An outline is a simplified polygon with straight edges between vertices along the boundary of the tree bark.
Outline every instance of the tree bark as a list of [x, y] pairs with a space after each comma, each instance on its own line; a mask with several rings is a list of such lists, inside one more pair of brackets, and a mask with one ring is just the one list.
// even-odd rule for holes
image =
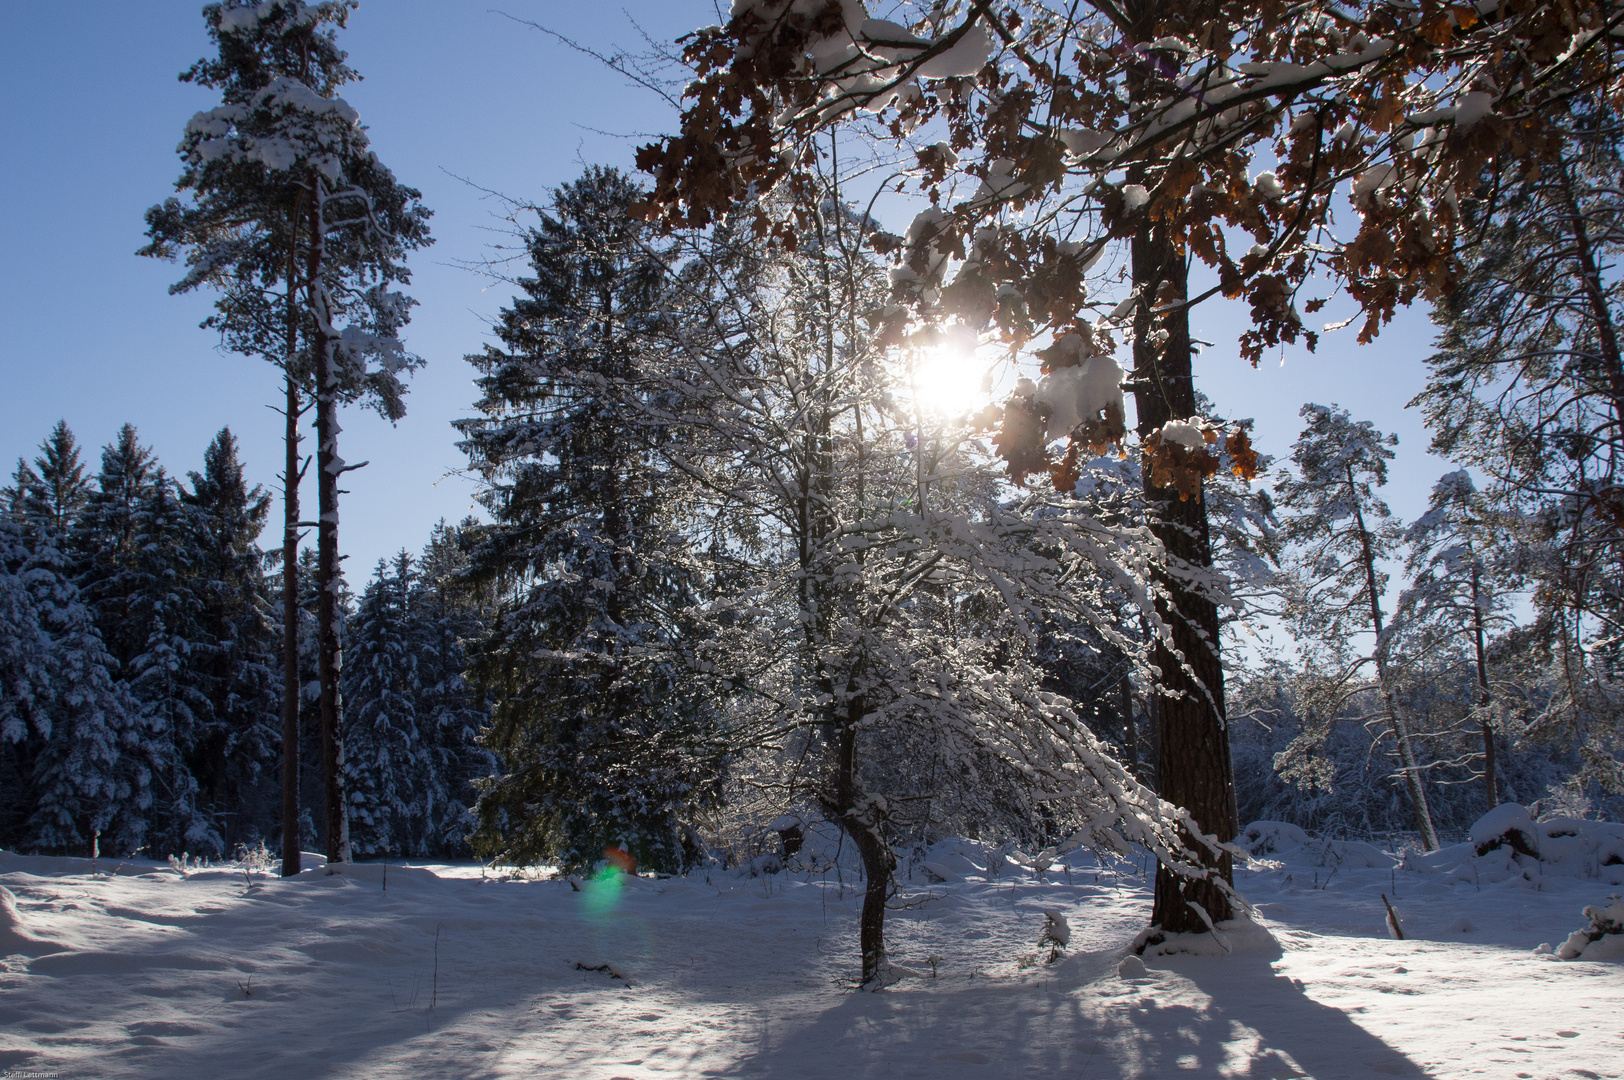
[[1375, 559], [1371, 538], [1356, 498], [1356, 488], [1350, 464], [1347, 476], [1349, 501], [1352, 506], [1361, 546], [1362, 567], [1365, 575], [1369, 610], [1376, 641], [1374, 655], [1380, 688], [1388, 713], [1391, 728], [1398, 746], [1405, 785], [1416, 817], [1417, 826], [1426, 851], [1434, 851], [1440, 846], [1431, 816], [1409, 726], [1393, 693], [1384, 640], [1384, 618], [1381, 608], [1374, 563]]
[[1138, 733], [1134, 713], [1131, 682], [1126, 674], [1119, 681], [1120, 707], [1123, 722], [1125, 755], [1130, 772], [1136, 779], [1141, 779], [1141, 769], [1138, 750]]
[[857, 731], [863, 708], [860, 698], [850, 702], [836, 735], [836, 817], [858, 850], [865, 872], [865, 893], [859, 921], [859, 939], [861, 962], [861, 986], [877, 988], [886, 968], [884, 926], [887, 900], [891, 889], [895, 859], [883, 834], [883, 816], [858, 782], [856, 752]]
[[1489, 711], [1492, 704], [1492, 694], [1487, 674], [1485, 628], [1483, 623], [1481, 602], [1481, 570], [1474, 566], [1472, 584], [1473, 622], [1475, 656], [1479, 690], [1480, 722], [1484, 748], [1484, 769], [1487, 810], [1494, 810], [1500, 802], [1496, 771], [1497, 767], [1493, 728]]
[[[1172, 601], [1157, 603], [1161, 617], [1172, 627], [1173, 649], [1157, 641], [1152, 659], [1162, 675], [1157, 707], [1157, 789], [1162, 797], [1186, 809], [1201, 832], [1221, 842], [1231, 841], [1237, 830], [1234, 785], [1225, 716], [1223, 675], [1219, 651], [1219, 622], [1216, 604], [1175, 573], [1162, 573]], [[1161, 225], [1142, 224], [1132, 242], [1132, 277], [1140, 298], [1135, 318], [1133, 387], [1141, 439], [1171, 420], [1196, 415], [1187, 308], [1156, 315], [1151, 312], [1164, 292], [1187, 297], [1187, 267], [1184, 256]], [[1152, 917], [1163, 933], [1201, 933], [1209, 929], [1193, 905], [1197, 905], [1215, 922], [1234, 917], [1224, 886], [1233, 882], [1231, 855], [1213, 853], [1197, 836], [1184, 839], [1214, 876], [1193, 881], [1158, 866]], [[1171, 561], [1205, 569], [1212, 566], [1211, 540], [1204, 501], [1179, 499], [1178, 492], [1152, 485], [1147, 469], [1144, 480], [1152, 530], [1163, 543]], [[1159, 330], [1167, 336], [1159, 341], [1152, 335]]]
[[310, 255], [307, 273], [312, 304], [314, 377], [316, 386], [316, 411], [318, 487], [318, 658], [326, 852], [330, 864], [351, 862], [347, 822], [341, 779], [342, 752], [340, 738], [342, 703], [339, 682], [342, 662], [338, 626], [339, 557], [337, 543], [339, 478], [343, 467], [337, 452], [337, 375], [334, 369], [330, 336], [331, 313], [321, 279], [324, 255], [321, 181], [312, 176]]
[[285, 421], [284, 522], [282, 570], [283, 639], [282, 744], [282, 876], [296, 875], [303, 869], [299, 831], [299, 710], [300, 706], [298, 573], [300, 449], [301, 437], [298, 425], [301, 407], [296, 366], [298, 323], [296, 268], [297, 235], [302, 197], [296, 201], [290, 218], [287, 284], [284, 373], [286, 382]]

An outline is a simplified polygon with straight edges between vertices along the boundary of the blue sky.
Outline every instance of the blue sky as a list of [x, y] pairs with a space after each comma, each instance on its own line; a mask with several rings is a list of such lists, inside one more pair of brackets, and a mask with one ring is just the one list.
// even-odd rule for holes
[[[209, 47], [197, 0], [0, 5], [0, 415], [0, 461], [7, 475], [61, 417], [76, 431], [90, 458], [128, 420], [174, 474], [199, 467], [204, 446], [222, 425], [238, 433], [252, 479], [273, 488], [281, 454], [278, 380], [269, 364], [221, 351], [213, 334], [198, 328], [212, 297], [167, 295], [177, 267], [139, 257], [145, 208], [171, 194], [179, 166], [174, 150], [189, 116], [215, 103], [210, 93], [175, 78]], [[369, 126], [375, 149], [402, 181], [422, 189], [438, 242], [413, 260], [416, 310], [407, 343], [429, 363], [413, 380], [407, 417], [394, 427], [357, 409], [345, 416], [341, 453], [370, 466], [348, 475], [341, 538], [351, 581], [359, 586], [380, 556], [421, 546], [435, 520], [467, 514], [473, 495], [449, 421], [469, 413], [474, 396], [466, 355], [488, 341], [487, 324], [511, 293], [459, 265], [486, 257], [501, 239], [503, 206], [463, 180], [536, 203], [591, 162], [630, 167], [634, 146], [673, 123], [664, 102], [511, 17], [543, 23], [596, 48], [639, 44], [631, 19], [663, 41], [717, 19], [709, 0], [631, 0], [622, 7], [547, 0], [497, 0], [501, 10], [442, 0], [366, 0], [341, 39], [365, 80], [344, 94]], [[1433, 331], [1423, 311], [1406, 312], [1373, 346], [1356, 347], [1351, 329], [1329, 337], [1315, 355], [1291, 349], [1252, 369], [1235, 355], [1245, 312], [1211, 304], [1197, 310], [1197, 335], [1217, 344], [1197, 360], [1200, 385], [1230, 416], [1254, 416], [1260, 449], [1284, 458], [1298, 429], [1297, 410], [1304, 401], [1336, 402], [1402, 438], [1389, 499], [1400, 515], [1416, 516], [1444, 463], [1426, 456], [1422, 419], [1403, 405], [1419, 390]]]

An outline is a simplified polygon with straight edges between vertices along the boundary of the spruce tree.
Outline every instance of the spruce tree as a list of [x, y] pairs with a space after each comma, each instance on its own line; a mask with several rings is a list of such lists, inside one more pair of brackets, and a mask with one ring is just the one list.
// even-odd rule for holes
[[623, 847], [646, 867], [678, 871], [698, 857], [689, 826], [716, 791], [716, 762], [702, 747], [707, 710], [672, 661], [680, 613], [694, 604], [693, 585], [681, 563], [686, 539], [671, 526], [683, 481], [654, 462], [606, 381], [629, 381], [650, 336], [667, 323], [667, 267], [653, 232], [628, 210], [641, 191], [615, 170], [594, 167], [557, 191], [526, 240], [534, 275], [518, 281], [523, 293], [501, 315], [496, 331], [500, 344], [468, 358], [479, 371], [479, 416], [458, 422], [472, 467], [486, 484], [481, 499], [493, 516], [471, 558], [475, 580], [508, 583], [489, 636], [473, 656], [473, 677], [495, 704], [487, 742], [503, 768], [480, 797], [477, 851], [512, 862], [554, 861], [573, 870], [590, 866], [609, 845]]
[[465, 857], [472, 852], [468, 840], [476, 825], [473, 813], [478, 785], [496, 773], [496, 760], [479, 739], [490, 720], [490, 708], [484, 694], [467, 678], [468, 650], [484, 638], [490, 628], [490, 605], [484, 590], [476, 589], [466, 574], [469, 550], [477, 531], [477, 523], [472, 518], [455, 527], [438, 522], [418, 562], [419, 573], [409, 600], [412, 647], [417, 657], [418, 700], [417, 713], [426, 762], [436, 781], [425, 789], [432, 798], [422, 809], [427, 853], [450, 857]]
[[[196, 684], [208, 703], [208, 721], [193, 739], [187, 761], [199, 784], [202, 805], [219, 823], [228, 846], [260, 830], [264, 814], [257, 798], [262, 771], [275, 761], [278, 750], [276, 645], [264, 552], [256, 545], [270, 509], [270, 496], [258, 485], [248, 486], [231, 431], [223, 428], [205, 450], [203, 472], [191, 472], [179, 496], [186, 509], [191, 551], [191, 588], [199, 603], [197, 639], [193, 643], [189, 665]], [[241, 835], [233, 839], [233, 824], [242, 826]]]
[[410, 556], [402, 550], [391, 565], [380, 559], [374, 578], [364, 590], [347, 635], [347, 664], [344, 691], [348, 705], [344, 732], [346, 785], [352, 844], [357, 854], [421, 854], [424, 807], [435, 802], [436, 776], [425, 766], [431, 758], [418, 722], [417, 708], [421, 695], [417, 668], [419, 653], [411, 636], [410, 596], [416, 577]]
[[102, 469], [74, 537], [82, 567], [78, 580], [117, 668], [117, 676], [140, 705], [140, 723], [121, 751], [129, 769], [147, 773], [152, 792], [148, 815], [148, 840], [158, 852], [218, 853], [223, 841], [196, 808], [196, 782], [185, 762], [192, 745], [212, 719], [210, 703], [191, 664], [194, 644], [202, 640], [201, 603], [193, 588], [192, 531], [175, 485], [129, 424], [102, 453]]
[[151, 802], [150, 776], [131, 752], [141, 744], [143, 726], [137, 701], [112, 676], [117, 663], [104, 647], [92, 614], [80, 597], [70, 562], [47, 536], [32, 535], [9, 517], [0, 517], [0, 710], [0, 845], [81, 855], [132, 853], [146, 841], [146, 812]]
[[58, 538], [65, 537], [86, 505], [90, 492], [90, 480], [86, 477], [75, 437], [64, 421], [60, 419], [43, 442], [30, 470], [19, 460], [17, 491], [19, 498], [14, 514], [18, 520], [49, 529]]

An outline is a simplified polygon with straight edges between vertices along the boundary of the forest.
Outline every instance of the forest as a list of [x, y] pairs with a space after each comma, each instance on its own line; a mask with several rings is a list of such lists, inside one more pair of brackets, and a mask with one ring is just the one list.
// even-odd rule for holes
[[[224, 427], [184, 478], [169, 472], [133, 422], [112, 433], [48, 427], [0, 494], [0, 841], [0, 874], [91, 873], [151, 862], [196, 885], [221, 866], [248, 882], [340, 876], [396, 894], [429, 864], [597, 897], [743, 881], [761, 903], [797, 881], [842, 901], [839, 978], [868, 990], [937, 978], [941, 952], [915, 956], [922, 883], [986, 897], [1137, 872], [1128, 901], [1112, 893], [1119, 980], [1159, 978], [1136, 958], [1240, 952], [1295, 875], [1382, 892], [1376, 934], [1406, 945], [1401, 897], [1426, 875], [1476, 887], [1466, 933], [1510, 910], [1484, 884], [1569, 879], [1562, 960], [1624, 940], [1624, 824], [1624, 359], [1616, 320], [1624, 235], [1624, 7], [1614, 0], [1086, 2], [735, 0], [709, 28], [612, 54], [559, 40], [680, 106], [679, 128], [638, 147], [635, 169], [593, 163], [557, 188], [501, 196], [514, 233], [477, 267], [507, 298], [486, 340], [465, 343], [474, 394], [453, 426], [480, 512], [412, 537], [366, 573], [344, 567], [342, 417], [359, 409], [400, 420], [413, 372], [411, 269], [433, 241], [431, 206], [391, 171], [343, 89], [357, 79], [341, 40], [365, 27], [354, 0], [228, 0], [203, 7], [204, 56], [180, 75], [219, 103], [173, 125], [181, 136], [174, 192], [153, 192], [140, 256], [170, 263], [174, 293], [206, 296], [210, 337], [276, 373], [285, 454], [267, 487]], [[1374, 350], [1399, 310], [1431, 315], [1421, 413], [1439, 469], [1424, 514], [1402, 521], [1386, 501], [1396, 437], [1332, 401], [1304, 401], [1291, 445], [1261, 446], [1243, 409], [1198, 381], [1207, 349], [1259, 360], [1340, 334]], [[1038, 949], [1006, 974], [1026, 980], [1084, 955], [1083, 907], [1045, 909]], [[569, 958], [632, 989], [644, 976], [598, 940]], [[0, 953], [29, 953], [28, 909], [1, 888]], [[1240, 337], [1205, 342], [1207, 311], [1240, 311]]]

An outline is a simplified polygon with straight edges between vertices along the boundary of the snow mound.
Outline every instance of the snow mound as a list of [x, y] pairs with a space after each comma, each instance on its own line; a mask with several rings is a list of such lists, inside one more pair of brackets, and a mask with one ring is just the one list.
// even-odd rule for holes
[[952, 838], [931, 845], [924, 853], [923, 859], [916, 865], [932, 884], [951, 883], [984, 878], [987, 874], [988, 856], [981, 845], [974, 841]]
[[1624, 884], [1624, 824], [1557, 817], [1535, 822], [1524, 807], [1507, 803], [1484, 815], [1469, 829], [1469, 840], [1428, 853], [1406, 852], [1404, 869], [1445, 875], [1450, 884], [1463, 881], [1478, 886], [1506, 882], [1534, 888], [1549, 876], [1599, 880], [1613, 884]]
[[1143, 957], [1186, 956], [1215, 957], [1269, 950], [1279, 951], [1279, 946], [1272, 934], [1267, 928], [1244, 916], [1217, 922], [1210, 933], [1163, 934], [1154, 927], [1143, 934], [1144, 942], [1142, 953]]
[[1325, 862], [1351, 869], [1390, 869], [1397, 865], [1396, 860], [1389, 853], [1369, 842], [1351, 841], [1327, 841], [1324, 845]]
[[65, 946], [38, 936], [28, 930], [17, 907], [15, 895], [4, 886], [0, 886], [0, 956], [18, 954], [34, 957], [65, 950]]
[[1307, 833], [1299, 827], [1289, 823], [1267, 820], [1259, 820], [1247, 825], [1236, 838], [1236, 843], [1255, 857], [1279, 853], [1298, 848], [1310, 842]]

